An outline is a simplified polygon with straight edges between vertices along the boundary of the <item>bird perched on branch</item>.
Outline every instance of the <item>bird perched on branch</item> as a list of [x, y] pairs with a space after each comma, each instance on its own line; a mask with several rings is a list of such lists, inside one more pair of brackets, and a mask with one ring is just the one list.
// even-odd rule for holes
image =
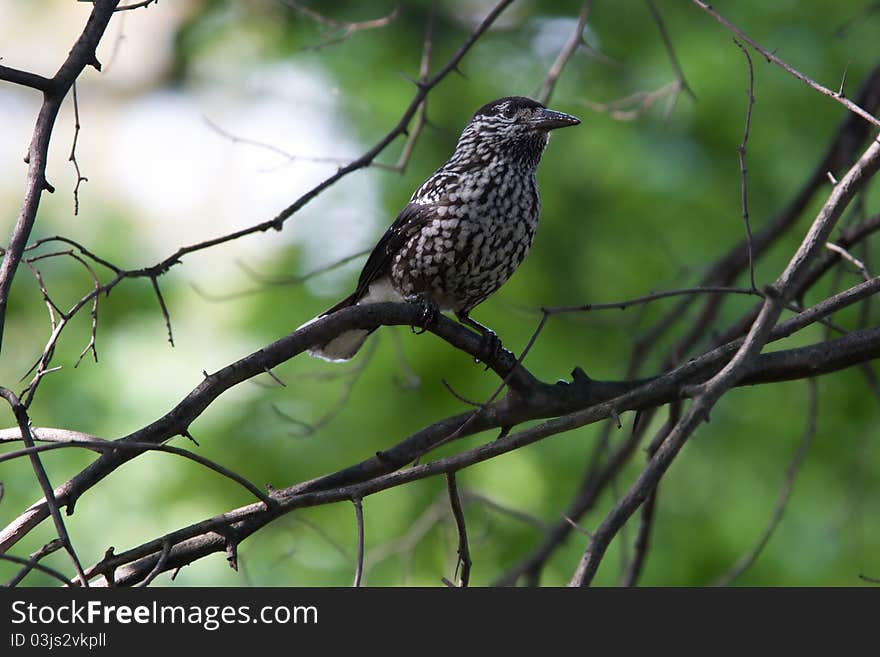
[[[407, 301], [424, 304], [426, 323], [440, 310], [452, 310], [460, 322], [480, 331], [489, 351], [501, 346], [493, 332], [469, 317], [470, 311], [505, 283], [525, 258], [536, 231], [540, 208], [536, 171], [552, 130], [581, 123], [578, 118], [545, 108], [542, 104], [527, 97], [500, 98], [479, 108], [466, 126], [450, 159], [422, 184], [370, 254], [353, 293], [305, 325], [351, 305], [392, 301]], [[372, 331], [357, 328], [343, 333], [325, 344], [312, 347], [309, 354], [336, 363], [353, 357]]]

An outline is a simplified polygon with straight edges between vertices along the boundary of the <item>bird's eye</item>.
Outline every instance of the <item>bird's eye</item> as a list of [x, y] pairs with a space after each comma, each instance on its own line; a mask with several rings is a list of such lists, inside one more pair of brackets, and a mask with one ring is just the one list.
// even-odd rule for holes
[[505, 118], [512, 119], [516, 114], [516, 109], [512, 107], [508, 106], [503, 109], [502, 113]]

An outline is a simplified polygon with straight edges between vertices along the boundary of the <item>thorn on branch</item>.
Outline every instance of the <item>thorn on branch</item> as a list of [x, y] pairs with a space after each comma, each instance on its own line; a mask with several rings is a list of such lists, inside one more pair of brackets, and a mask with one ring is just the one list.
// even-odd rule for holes
[[592, 380], [579, 365], [573, 369], [571, 373], [573, 382], [590, 383]]
[[566, 514], [562, 513], [561, 516], [564, 520], [576, 530], [591, 539], [592, 539], [592, 533], [587, 530], [574, 520]]
[[184, 429], [180, 434], [189, 440], [195, 445], [200, 448], [200, 444], [198, 442], [189, 431], [188, 429]]
[[164, 299], [159, 286], [158, 279], [158, 274], [155, 273], [150, 276], [153, 289], [157, 297], [163, 317], [165, 321], [169, 343], [174, 347], [174, 342], [170, 316]]
[[622, 424], [621, 421], [620, 416], [616, 409], [612, 408], [610, 411], [610, 415], [611, 419], [615, 422], [616, 427], [618, 430], [622, 428]]
[[849, 65], [849, 61], [844, 70], [843, 74], [839, 88], [837, 92], [837, 97], [842, 99], [846, 97], [845, 92], [845, 88]]
[[226, 545], [225, 548], [227, 561], [232, 569], [237, 572], [238, 570], [238, 555], [237, 551], [238, 543], [234, 538], [227, 537]]
[[[272, 369], [267, 367], [263, 369], [270, 378], [271, 378], [282, 387], [287, 387], [285, 383], [271, 370]], [[206, 376], [207, 379], [207, 373]]]
[[[106, 585], [110, 588], [115, 587], [116, 583], [115, 574], [116, 567], [113, 565], [108, 565], [104, 575]], [[112, 560], [115, 555], [115, 547], [110, 545], [105, 552], [101, 563], [112, 562]]]

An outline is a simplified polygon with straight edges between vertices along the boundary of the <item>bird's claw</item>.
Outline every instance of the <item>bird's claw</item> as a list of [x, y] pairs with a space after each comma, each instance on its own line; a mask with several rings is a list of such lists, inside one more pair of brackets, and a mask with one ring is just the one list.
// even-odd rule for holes
[[437, 302], [431, 299], [415, 295], [406, 299], [410, 303], [416, 304], [421, 307], [422, 313], [417, 330], [416, 325], [410, 326], [411, 332], [416, 335], [421, 335], [436, 323], [439, 313], [439, 306]]
[[484, 362], [487, 370], [490, 362], [496, 359], [502, 349], [502, 342], [495, 332], [487, 329], [482, 334], [478, 352], [479, 356], [474, 356], [474, 363]]

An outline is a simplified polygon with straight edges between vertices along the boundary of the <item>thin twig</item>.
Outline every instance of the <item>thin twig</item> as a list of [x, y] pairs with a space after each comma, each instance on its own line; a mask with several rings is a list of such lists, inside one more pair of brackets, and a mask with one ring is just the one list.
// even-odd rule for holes
[[446, 472], [447, 489], [451, 509], [456, 526], [458, 536], [458, 540], [456, 572], [460, 589], [468, 586], [472, 564], [468, 542], [464, 514], [454, 472]]
[[828, 242], [824, 245], [828, 250], [836, 253], [855, 266], [866, 281], [872, 279], [865, 264], [851, 254], [844, 248], [832, 242]]
[[316, 268], [302, 275], [282, 277], [269, 277], [261, 274], [243, 262], [237, 260], [236, 265], [259, 285], [256, 287], [234, 292], [219, 294], [208, 292], [195, 283], [190, 284], [192, 288], [197, 294], [210, 301], [228, 301], [264, 292], [267, 286], [292, 286], [299, 285], [313, 278], [341, 267], [371, 252], [367, 249], [349, 255]]
[[542, 310], [550, 315], [591, 311], [618, 310], [623, 310], [633, 306], [641, 305], [661, 299], [680, 296], [688, 296], [704, 294], [728, 294], [758, 296], [764, 297], [762, 293], [755, 289], [725, 286], [701, 286], [651, 293], [632, 299], [616, 302], [567, 306], [546, 307]]
[[651, 91], [639, 91], [628, 95], [618, 100], [607, 103], [600, 103], [585, 99], [578, 101], [581, 105], [597, 112], [606, 113], [614, 120], [627, 122], [635, 120], [640, 117], [660, 100], [670, 97], [674, 98], [678, 96], [683, 89], [682, 84], [678, 79]]
[[558, 80], [564, 68], [577, 49], [584, 43], [583, 34], [590, 12], [592, 0], [584, 0], [579, 13], [575, 28], [561, 49], [552, 65], [548, 71], [542, 83], [536, 99], [544, 105], [548, 103]]
[[711, 6], [702, 0], [692, 0], [692, 2], [737, 36], [742, 41], [748, 44], [759, 53], [768, 61], [778, 66], [813, 89], [843, 105], [852, 112], [875, 126], [880, 127], [880, 120], [869, 112], [844, 96], [818, 83], [785, 62], [771, 52], [761, 46], [720, 14]]
[[156, 577], [163, 572], [164, 566], [171, 551], [171, 544], [169, 541], [165, 541], [162, 551], [153, 569], [147, 577], [143, 581], [139, 583], [139, 587], [148, 587]]
[[[641, 509], [640, 525], [634, 546], [634, 556], [626, 566], [621, 583], [622, 586], [631, 587], [636, 586], [643, 570], [650, 544], [650, 539], [654, 524], [657, 498], [659, 486], [651, 490]], [[647, 455], [650, 460], [668, 436], [680, 417], [681, 403], [670, 404], [668, 418], [664, 425], [657, 433], [647, 449]], [[639, 428], [635, 422], [632, 430], [634, 434]]]
[[120, 6], [115, 9], [116, 12], [120, 12], [134, 10], [147, 7], [152, 4], [156, 3], [157, 4], [159, 0], [143, 0], [127, 5]]
[[[239, 484], [262, 502], [269, 508], [274, 505], [273, 500], [255, 485], [237, 473], [209, 459], [193, 452], [175, 446], [132, 441], [109, 441], [77, 432], [70, 432], [76, 436], [41, 445], [27, 445], [21, 449], [0, 454], [0, 463], [22, 457], [35, 455], [44, 452], [67, 448], [80, 447], [102, 452], [112, 452], [118, 450], [138, 452], [149, 451], [163, 452], [179, 456], [197, 463]], [[9, 439], [4, 438], [4, 443]]]
[[357, 528], [357, 549], [356, 566], [353, 585], [355, 588], [360, 587], [364, 568], [364, 521], [362, 504], [362, 500], [360, 497], [351, 499], [355, 509]]
[[[379, 163], [377, 165], [399, 173], [404, 172], [411, 158], [418, 140], [427, 122], [427, 105], [428, 101], [427, 96], [421, 104], [415, 118], [415, 122], [410, 130], [406, 141], [397, 162], [390, 166]], [[428, 83], [430, 72], [430, 65], [433, 51], [434, 29], [436, 17], [436, 0], [432, 0], [426, 24], [419, 70], [418, 86]]]
[[[37, 453], [33, 451], [28, 456], [40, 486], [44, 494], [44, 498], [54, 522], [58, 538], [60, 539], [73, 564], [80, 581], [81, 586], [88, 588], [88, 582], [71, 541], [58, 507], [53, 488], [47, 474]], [[28, 449], [36, 449], [30, 429], [30, 421], [25, 408], [15, 394], [5, 387], [0, 387], [0, 394], [10, 405], [20, 429], [23, 442]]]
[[299, 161], [326, 164], [344, 165], [352, 160], [353, 158], [313, 156], [301, 155], [291, 153], [279, 147], [272, 143], [240, 136], [222, 127], [207, 116], [202, 116], [203, 120], [209, 128], [232, 143], [252, 146], [266, 150], [282, 157], [291, 162]]
[[410, 524], [405, 534], [398, 538], [372, 548], [365, 557], [365, 573], [380, 563], [393, 556], [398, 556], [403, 563], [403, 584], [407, 583], [406, 578], [412, 558], [412, 553], [429, 532], [442, 521], [448, 518], [448, 501], [445, 495], [440, 494], [434, 502], [418, 517]]
[[74, 135], [71, 149], [68, 161], [72, 162], [77, 178], [73, 192], [74, 204], [74, 216], [77, 216], [79, 211], [79, 190], [81, 183], [89, 181], [87, 177], [82, 176], [81, 171], [76, 156], [76, 149], [81, 128], [79, 113], [77, 89], [76, 82], [73, 82], [72, 89], [73, 105], [75, 122], [74, 127]]
[[49, 143], [61, 105], [69, 90], [86, 67], [91, 66], [99, 70], [101, 65], [96, 56], [95, 50], [118, 4], [118, 0], [96, 0], [89, 18], [83, 31], [69, 52], [68, 56], [51, 81], [32, 75], [24, 75], [20, 72], [0, 66], [0, 78], [38, 88], [43, 92], [43, 99], [26, 157], [28, 168], [24, 199], [0, 266], [0, 347], [2, 343], [3, 332], [12, 283], [26, 245], [33, 230], [42, 193], [55, 190], [46, 177]]
[[811, 225], [810, 229], [783, 271], [768, 289], [759, 314], [733, 356], [718, 372], [702, 383], [684, 388], [681, 392], [686, 396], [692, 396], [694, 401], [624, 497], [620, 499], [601, 523], [586, 548], [570, 582], [572, 586], [587, 586], [592, 582], [610, 542], [664, 475], [686, 442], [700, 424], [707, 420], [711, 409], [731, 387], [741, 383], [748, 370], [761, 358], [761, 351], [770, 339], [785, 305], [791, 300], [808, 274], [810, 266], [822, 249], [848, 204], [880, 168], [880, 141], [873, 141], [833, 189]]
[[[381, 152], [400, 136], [406, 134], [411, 120], [416, 116], [428, 95], [441, 81], [456, 70], [465, 56], [499, 16], [515, 0], [499, 0], [446, 63], [433, 75], [418, 85], [416, 93], [396, 125], [360, 157], [344, 166], [302, 195], [271, 219], [230, 233], [178, 248], [175, 252], [151, 267], [125, 272], [126, 277], [154, 277], [167, 271], [173, 266], [178, 264], [187, 255], [239, 239], [248, 235], [281, 229], [289, 219], [326, 190], [351, 173], [369, 166]], [[2, 271], [0, 271], [0, 293], [3, 293], [2, 280]]]
[[31, 559], [26, 559], [12, 555], [0, 553], [0, 560], [3, 560], [23, 565], [27, 570], [37, 570], [42, 572], [55, 578], [68, 587], [75, 588], [77, 585], [60, 572], [44, 565]]
[[339, 397], [330, 409], [318, 419], [313, 422], [308, 422], [298, 419], [283, 411], [274, 401], [271, 406], [277, 415], [286, 421], [297, 426], [302, 427], [302, 431], [295, 435], [303, 438], [314, 434], [334, 420], [346, 407], [352, 393], [361, 376], [366, 370], [373, 358], [378, 343], [374, 340], [368, 344], [356, 366], [349, 369], [345, 374], [347, 380]]
[[350, 38], [357, 32], [385, 27], [394, 21], [399, 16], [399, 8], [395, 7], [389, 14], [381, 18], [357, 22], [340, 21], [326, 16], [309, 7], [302, 5], [294, 0], [284, 0], [284, 4], [320, 24], [336, 31], [323, 41], [305, 48], [311, 50], [319, 50], [323, 48], [343, 41]]
[[55, 552], [63, 547], [62, 540], [55, 538], [35, 552], [31, 554], [27, 564], [6, 584], [6, 588], [12, 588], [18, 585], [36, 566], [44, 557]]
[[746, 240], [749, 263], [749, 275], [752, 290], [757, 290], [754, 267], [754, 253], [752, 235], [749, 214], [746, 157], [746, 148], [750, 130], [752, 110], [755, 101], [754, 92], [754, 71], [751, 56], [741, 42], [734, 38], [734, 42], [744, 55], [748, 66], [748, 88], [747, 92], [748, 98], [743, 138], [737, 150], [739, 159], [741, 178], [741, 193], [742, 215], [746, 231]]
[[542, 309], [542, 317], [527, 343], [509, 372], [503, 379], [486, 401], [481, 404], [478, 408], [471, 412], [470, 416], [448, 436], [443, 442], [450, 442], [460, 437], [499, 396], [512, 381], [532, 347], [543, 330], [551, 314], [547, 310]]
[[676, 74], [676, 80], [680, 91], [684, 91], [692, 100], [696, 100], [696, 96], [687, 82], [682, 68], [676, 53], [670, 36], [662, 16], [656, 6], [653, 0], [645, 0], [654, 21], [657, 26], [667, 53]]
[[167, 332], [168, 340], [172, 347], [174, 346], [174, 342], [170, 316], [169, 312], [159, 286], [158, 277], [155, 275], [150, 278], [152, 286], [158, 301], [163, 318], [165, 322]]
[[490, 510], [502, 515], [506, 516], [524, 523], [542, 532], [546, 532], [550, 530], [550, 525], [536, 516], [521, 510], [504, 505], [482, 494], [467, 489], [462, 495], [462, 499], [464, 504], [476, 503]]

